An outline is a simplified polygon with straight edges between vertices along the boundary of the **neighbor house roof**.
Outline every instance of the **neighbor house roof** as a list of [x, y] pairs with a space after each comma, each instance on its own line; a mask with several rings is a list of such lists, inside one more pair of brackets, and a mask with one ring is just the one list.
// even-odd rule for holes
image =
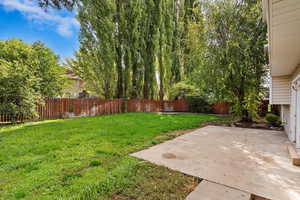
[[74, 80], [81, 80], [79, 76], [72, 71], [68, 69], [68, 71], [67, 69], [65, 73], [68, 78]]

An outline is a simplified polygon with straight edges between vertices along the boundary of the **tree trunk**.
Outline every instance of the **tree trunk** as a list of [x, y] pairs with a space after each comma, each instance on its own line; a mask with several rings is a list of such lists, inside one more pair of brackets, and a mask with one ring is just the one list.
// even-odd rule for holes
[[163, 65], [163, 34], [161, 29], [160, 31], [159, 48], [159, 53], [158, 57], [159, 63], [159, 74], [160, 84], [160, 88], [159, 93], [160, 101], [163, 101], [164, 97], [164, 79], [165, 77]]
[[248, 110], [244, 109], [242, 111], [242, 116], [241, 121], [244, 122], [252, 122], [253, 121], [249, 114]]
[[124, 77], [124, 92], [123, 97], [126, 98], [128, 97], [129, 84], [130, 78], [130, 69], [129, 52], [128, 48], [126, 48], [125, 53], [124, 62], [125, 66]]
[[194, 1], [195, 0], [185, 0], [184, 5], [184, 18], [183, 22], [184, 22], [183, 38], [182, 42], [181, 47], [183, 50], [183, 64], [182, 62], [183, 68], [183, 74], [186, 76], [184, 77], [189, 77], [191, 70], [189, 64], [189, 60], [190, 50], [187, 44], [188, 37], [189, 31], [189, 26], [190, 22], [193, 12], [192, 12]]
[[149, 56], [150, 55], [146, 56], [145, 61], [146, 61], [144, 65], [145, 69], [144, 70], [144, 81], [143, 94], [143, 98], [145, 99], [149, 99], [150, 95], [150, 72], [149, 68], [151, 67], [149, 61]]
[[172, 79], [171, 77], [172, 83], [175, 83], [180, 82], [181, 78], [180, 69], [180, 57], [179, 53], [180, 41], [178, 41], [179, 33], [178, 21], [179, 15], [179, 4], [178, 0], [174, 1], [174, 15], [173, 13], [174, 27], [172, 43], [172, 53], [173, 51], [172, 58], [172, 71], [171, 69], [172, 75]]
[[117, 73], [118, 77], [117, 75], [117, 98], [123, 98], [124, 94], [123, 93], [123, 77], [122, 58], [122, 43], [121, 26], [121, 4], [120, 0], [116, 0], [116, 22], [117, 32], [116, 51], [116, 57]]
[[239, 88], [239, 92], [238, 96], [239, 104], [241, 107], [241, 121], [244, 122], [252, 122], [252, 120], [251, 116], [250, 116], [248, 111], [245, 107], [245, 95], [246, 97], [245, 90], [245, 84], [244, 86], [245, 82], [244, 77], [242, 77], [241, 80], [241, 84]]
[[138, 98], [138, 66], [136, 54], [133, 52], [136, 51], [132, 48], [131, 50], [132, 60], [133, 61], [132, 66], [132, 83], [131, 98], [136, 99], [134, 98]]
[[144, 65], [145, 69], [144, 74], [144, 92], [143, 90], [144, 95], [143, 95], [145, 99], [149, 99], [154, 97], [155, 79], [156, 79], [155, 72], [155, 58], [156, 54], [155, 49], [155, 40], [158, 29], [159, 21], [159, 10], [160, 4], [160, 0], [147, 0], [146, 3], [146, 11], [148, 16], [147, 17], [146, 29], [144, 37], [145, 41], [144, 58]]

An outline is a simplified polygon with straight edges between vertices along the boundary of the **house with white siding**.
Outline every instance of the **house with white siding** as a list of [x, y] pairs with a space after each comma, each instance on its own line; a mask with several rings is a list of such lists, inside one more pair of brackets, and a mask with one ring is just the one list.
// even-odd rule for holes
[[271, 104], [281, 105], [281, 118], [287, 134], [290, 140], [295, 144], [297, 148], [300, 148], [300, 0], [263, 0], [263, 6], [264, 18], [268, 26], [268, 53], [271, 77], [270, 98]]

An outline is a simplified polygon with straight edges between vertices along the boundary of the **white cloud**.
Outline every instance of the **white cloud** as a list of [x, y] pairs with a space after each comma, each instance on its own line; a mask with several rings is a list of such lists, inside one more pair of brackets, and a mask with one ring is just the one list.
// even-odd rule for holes
[[53, 11], [49, 10], [46, 12], [35, 4], [28, 0], [0, 0], [0, 5], [1, 5], [8, 11], [18, 11], [25, 15], [24, 16], [33, 21], [40, 24], [47, 24], [56, 27], [56, 31], [61, 35], [66, 37], [71, 36], [72, 36], [74, 29], [78, 29], [79, 25], [79, 23], [74, 17], [64, 16], [59, 15]]

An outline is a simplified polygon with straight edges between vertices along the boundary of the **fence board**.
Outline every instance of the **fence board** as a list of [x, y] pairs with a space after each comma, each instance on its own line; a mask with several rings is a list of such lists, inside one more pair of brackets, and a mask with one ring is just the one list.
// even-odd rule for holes
[[[38, 120], [52, 119], [77, 117], [84, 116], [93, 116], [98, 115], [113, 114], [125, 112], [156, 112], [165, 111], [180, 112], [184, 112], [188, 111], [188, 104], [185, 100], [165, 101], [138, 99], [122, 100], [124, 99], [109, 99], [91, 98], [83, 99], [61, 98], [50, 98], [46, 99], [44, 105], [37, 105], [36, 110], [38, 114]], [[6, 114], [0, 114], [0, 123], [8, 123], [11, 121], [11, 117]], [[24, 121], [30, 119], [26, 119], [21, 115], [16, 117], [18, 121]]]
[[220, 103], [216, 103], [211, 105], [213, 113], [216, 114], [229, 114], [230, 112], [230, 104], [225, 102], [218, 102]]

